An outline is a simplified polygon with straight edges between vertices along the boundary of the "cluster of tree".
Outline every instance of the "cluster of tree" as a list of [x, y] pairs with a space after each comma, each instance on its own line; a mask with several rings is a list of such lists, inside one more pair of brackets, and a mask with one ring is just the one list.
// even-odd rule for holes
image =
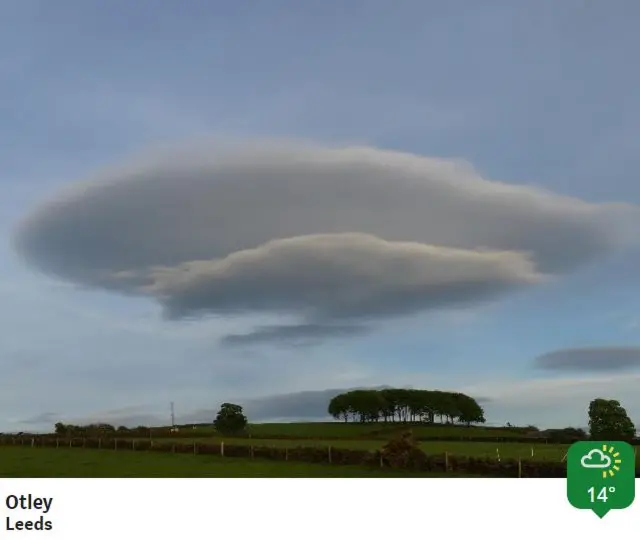
[[598, 398], [591, 401], [588, 412], [589, 420], [590, 435], [592, 440], [630, 440], [634, 438], [636, 434], [636, 429], [625, 408], [621, 406], [620, 402], [616, 400], [610, 400]]
[[107, 434], [114, 433], [117, 429], [112, 425], [104, 423], [99, 423], [84, 425], [65, 424], [61, 422], [55, 423], [55, 434], [68, 436], [73, 435], [77, 436], [84, 435], [91, 435], [101, 433]]
[[461, 393], [432, 390], [402, 389], [389, 388], [380, 390], [354, 390], [336, 396], [329, 402], [328, 413], [333, 417], [347, 422], [350, 420], [362, 422], [416, 422], [435, 423], [437, 417], [441, 422], [470, 424], [485, 422], [484, 411], [477, 401], [471, 397]]
[[541, 431], [536, 429], [532, 434], [538, 437], [553, 440], [583, 440], [588, 438], [587, 433], [582, 428], [569, 427], [564, 428], [552, 428]]
[[98, 436], [102, 435], [107, 436], [117, 433], [128, 434], [148, 433], [150, 428], [143, 426], [139, 426], [135, 428], [129, 428], [122, 426], [116, 427], [107, 423], [98, 423], [83, 425], [66, 424], [59, 422], [55, 424], [55, 433], [62, 436]]
[[[146, 436], [150, 434], [152, 428], [141, 426], [134, 428], [128, 428], [124, 426], [116, 427], [107, 423], [97, 423], [82, 425], [65, 424], [61, 422], [55, 423], [55, 433], [60, 436], [71, 437], [100, 436], [107, 436], [119, 434], [124, 435], [135, 436], [139, 435]], [[223, 403], [213, 423], [216, 430], [220, 433], [227, 435], [239, 434], [243, 432], [247, 425], [248, 421], [243, 412], [243, 408], [239, 405], [228, 403]], [[159, 432], [166, 431], [174, 432], [172, 428], [153, 428], [153, 432], [157, 435]]]

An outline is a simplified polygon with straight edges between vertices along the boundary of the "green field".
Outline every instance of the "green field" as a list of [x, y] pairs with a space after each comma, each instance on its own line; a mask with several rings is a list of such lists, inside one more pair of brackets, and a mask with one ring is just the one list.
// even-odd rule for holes
[[[495, 458], [532, 459], [539, 461], [561, 461], [567, 452], [568, 445], [510, 443], [445, 441], [424, 441], [419, 443], [420, 448], [427, 454], [441, 454], [448, 453], [452, 455]], [[198, 438], [168, 438], [154, 439], [154, 441], [166, 443], [174, 442], [180, 444], [205, 443], [210, 444], [223, 442], [229, 445], [243, 445], [285, 447], [291, 448], [305, 446], [329, 447], [362, 450], [377, 450], [384, 446], [386, 440], [375, 440], [313, 439], [279, 439], [200, 437]]]
[[[210, 426], [182, 426], [177, 434], [171, 434], [166, 427], [152, 428], [147, 436], [125, 431], [114, 435], [121, 440], [151, 440], [156, 443], [199, 444], [251, 445], [255, 447], [318, 447], [374, 451], [383, 447], [389, 440], [410, 429], [423, 452], [428, 455], [510, 459], [526, 461], [561, 463], [565, 458], [569, 445], [545, 443], [533, 437], [529, 443], [508, 441], [516, 436], [522, 440], [527, 430], [522, 428], [497, 428], [438, 425], [433, 426], [377, 423], [333, 423], [250, 424], [245, 437], [223, 437]], [[370, 477], [393, 476], [433, 476], [433, 473], [399, 473], [377, 467], [371, 468], [352, 466], [324, 465], [290, 461], [278, 461], [204, 455], [177, 452], [159, 452], [81, 448], [69, 448], [64, 437], [60, 448], [31, 448], [29, 437], [23, 438], [25, 446], [0, 446], [0, 476], [25, 477], [43, 476], [62, 477], [76, 476], [95, 477]], [[452, 437], [460, 440], [446, 441], [423, 440], [429, 437]], [[76, 443], [84, 436], [78, 434], [73, 437]]]
[[[224, 440], [225, 444], [284, 447], [316, 446], [375, 451], [381, 448], [388, 440], [409, 429], [416, 439], [431, 437], [446, 437], [487, 439], [487, 442], [447, 441], [433, 441], [423, 440], [419, 442], [420, 448], [427, 454], [442, 454], [494, 458], [532, 459], [538, 461], [562, 461], [569, 445], [543, 443], [533, 438], [531, 443], [495, 441], [499, 438], [507, 439], [522, 438], [526, 430], [522, 428], [501, 428], [477, 426], [408, 424], [390, 423], [317, 422], [313, 423], [279, 423], [249, 424], [247, 431], [248, 436], [238, 437], [221, 437], [210, 425], [181, 426], [178, 435], [167, 436], [168, 427], [152, 430], [153, 441], [184, 443], [219, 443]], [[123, 434], [122, 438], [130, 438]]]
[[167, 453], [58, 448], [0, 447], [0, 477], [11, 478], [78, 478], [82, 477], [105, 478], [169, 478], [173, 477], [192, 478], [237, 478], [244, 477], [291, 478], [295, 477], [310, 478], [335, 477], [411, 477], [444, 476], [434, 474], [401, 472], [382, 469], [350, 466], [338, 466], [276, 461]]
[[[400, 431], [411, 429], [415, 437], [447, 437], [506, 438], [523, 437], [523, 429], [513, 428], [498, 428], [475, 426], [468, 427], [456, 425], [437, 425], [386, 423], [382, 422], [361, 424], [351, 422], [347, 423], [337, 422], [308, 422], [306, 423], [277, 423], [249, 424], [247, 431], [253, 438], [269, 439], [274, 438], [294, 438], [337, 439], [341, 438], [386, 439]], [[212, 426], [197, 425], [195, 429], [191, 426], [182, 426], [179, 432], [183, 434], [189, 433], [196, 437], [202, 437], [211, 436], [216, 434]], [[158, 429], [169, 429], [167, 427]]]

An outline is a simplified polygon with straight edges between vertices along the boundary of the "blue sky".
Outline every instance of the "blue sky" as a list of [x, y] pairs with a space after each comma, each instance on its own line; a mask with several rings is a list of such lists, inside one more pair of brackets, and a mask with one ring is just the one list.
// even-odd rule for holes
[[[408, 316], [387, 316], [370, 332], [348, 337], [329, 336], [302, 347], [280, 342], [225, 348], [217, 339], [277, 321], [269, 311], [181, 320], [163, 318], [161, 305], [152, 298], [125, 295], [56, 278], [19, 258], [13, 249], [16, 227], [73, 182], [84, 180], [151, 149], [213, 138], [283, 138], [339, 147], [358, 145], [429, 157], [467, 160], [482, 178], [541, 189], [593, 203], [618, 202], [639, 205], [640, 77], [631, 59], [640, 46], [637, 30], [640, 6], [631, 1], [432, 2], [428, 1], [224, 2], [189, 0], [184, 2], [67, 0], [58, 2], [15, 0], [0, 5], [0, 237], [0, 430], [47, 429], [52, 420], [103, 419], [119, 423], [164, 420], [171, 400], [185, 420], [228, 399], [242, 400], [296, 392], [383, 384], [455, 389], [484, 397], [489, 423], [585, 425], [588, 401], [597, 396], [617, 398], [640, 423], [639, 373], [640, 360], [636, 230], [634, 221], [624, 249], [604, 253], [554, 280], [497, 297], [492, 303], [420, 310]], [[534, 362], [542, 354], [578, 348], [602, 351], [601, 365], [587, 369], [575, 352], [571, 370], [542, 370]], [[637, 356], [621, 367], [617, 361], [620, 347]], [[82, 229], [69, 226], [69, 235], [82, 235]], [[115, 202], [109, 219], [118, 220]]]

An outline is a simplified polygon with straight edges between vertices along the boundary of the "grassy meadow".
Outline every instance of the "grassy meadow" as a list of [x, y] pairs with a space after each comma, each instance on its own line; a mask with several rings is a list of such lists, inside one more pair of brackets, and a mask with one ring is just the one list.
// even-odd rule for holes
[[0, 477], [9, 478], [213, 478], [321, 478], [338, 477], [342, 478], [389, 477], [413, 477], [444, 476], [428, 473], [417, 473], [351, 466], [342, 466], [249, 459], [181, 454], [104, 450], [87, 450], [79, 448], [59, 448], [0, 447]]
[[[468, 437], [493, 439], [498, 438], [513, 438], [522, 437], [523, 433], [521, 428], [498, 428], [475, 426], [433, 425], [415, 424], [399, 425], [395, 423], [376, 423], [310, 422], [300, 423], [277, 423], [249, 424], [247, 434], [256, 439], [286, 438], [295, 439], [321, 439], [325, 440], [347, 438], [347, 439], [386, 440], [399, 432], [410, 428], [416, 438], [427, 437]], [[217, 435], [213, 427], [208, 425], [201, 425], [191, 426], [180, 426], [180, 434], [191, 434], [194, 438], [209, 437]], [[165, 431], [169, 428], [155, 428], [159, 431]]]
[[541, 443], [532, 438], [532, 443], [506, 442], [510, 439], [523, 437], [523, 428], [499, 428], [476, 426], [435, 425], [427, 427], [423, 424], [405, 425], [378, 423], [357, 423], [319, 422], [315, 423], [270, 423], [249, 425], [247, 432], [250, 436], [240, 437], [223, 437], [210, 426], [181, 426], [178, 437], [166, 437], [166, 427], [162, 436], [153, 438], [158, 441], [168, 442], [173, 440], [183, 442], [218, 443], [223, 441], [227, 444], [285, 447], [315, 446], [375, 451], [381, 448], [393, 437], [410, 428], [416, 439], [435, 437], [445, 437], [487, 439], [487, 442], [447, 441], [423, 440], [419, 442], [420, 448], [427, 454], [445, 454], [473, 457], [526, 459], [561, 461], [567, 452], [568, 445]]
[[[538, 444], [491, 442], [435, 441], [421, 441], [418, 446], [427, 454], [445, 454], [473, 457], [527, 459], [561, 461], [567, 452], [568, 445]], [[327, 447], [374, 451], [383, 447], [386, 440], [374, 440], [358, 439], [354, 440], [336, 439], [314, 439], [310, 440], [288, 439], [274, 439], [215, 437], [195, 437], [193, 438], [167, 438], [153, 439], [158, 442], [203, 443], [218, 443], [222, 442], [226, 444], [283, 447], [290, 448], [304, 446]]]
[[[336, 423], [283, 423], [279, 424], [254, 424], [249, 426], [246, 437], [224, 437], [214, 431], [211, 426], [182, 426], [177, 433], [171, 434], [168, 428], [152, 428], [148, 436], [126, 432], [116, 433], [117, 439], [150, 439], [159, 443], [174, 442], [178, 444], [200, 443], [204, 444], [249, 445], [256, 447], [331, 447], [335, 449], [347, 449], [375, 451], [385, 445], [388, 440], [410, 428], [422, 451], [428, 455], [513, 459], [527, 461], [560, 463], [564, 460], [569, 445], [545, 443], [532, 438], [530, 442], [515, 442], [508, 440], [525, 436], [522, 428], [469, 427], [446, 425], [427, 426], [419, 425]], [[339, 477], [438, 476], [433, 473], [417, 473], [399, 472], [377, 467], [332, 465], [190, 454], [119, 450], [71, 448], [33, 448], [28, 444], [24, 446], [0, 446], [0, 477], [267, 477]], [[426, 440], [430, 437], [458, 437], [453, 441]]]

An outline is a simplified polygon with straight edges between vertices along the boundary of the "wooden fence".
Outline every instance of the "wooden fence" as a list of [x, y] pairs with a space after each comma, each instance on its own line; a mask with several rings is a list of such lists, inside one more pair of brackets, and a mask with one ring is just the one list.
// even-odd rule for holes
[[284, 447], [224, 444], [224, 442], [214, 443], [193, 442], [189, 443], [175, 442], [158, 442], [147, 439], [87, 438], [29, 437], [1, 436], [0, 445], [35, 447], [101, 449], [158, 452], [165, 452], [215, 455], [227, 457], [249, 458], [337, 465], [354, 465], [442, 473], [491, 477], [518, 477], [559, 478], [566, 477], [566, 463], [515, 459], [495, 459], [444, 454], [430, 455], [418, 452], [408, 460], [389, 459], [385, 452], [380, 450], [372, 451], [330, 447]]

